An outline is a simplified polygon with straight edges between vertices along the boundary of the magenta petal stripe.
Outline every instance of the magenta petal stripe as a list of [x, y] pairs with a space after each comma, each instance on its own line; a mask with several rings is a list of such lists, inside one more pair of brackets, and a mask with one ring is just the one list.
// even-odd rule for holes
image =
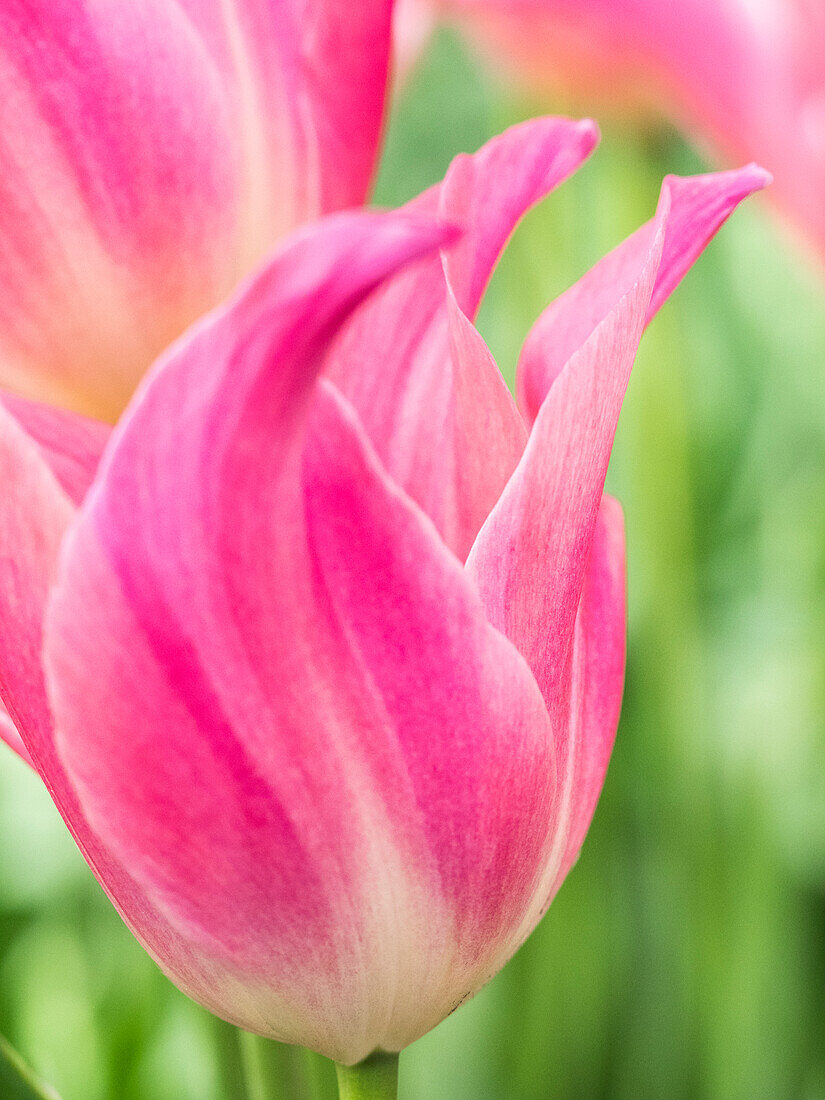
[[371, 440], [392, 477], [425, 509], [450, 547], [463, 560], [483, 520], [499, 496], [524, 447], [526, 433], [492, 356], [471, 321], [502, 248], [522, 215], [576, 169], [594, 147], [598, 135], [593, 123], [546, 117], [521, 124], [494, 139], [474, 155], [457, 157], [442, 184], [410, 203], [410, 209], [438, 211], [444, 219], [461, 226], [463, 234], [454, 244], [396, 277], [366, 303], [347, 326], [329, 361], [327, 373], [357, 410]]

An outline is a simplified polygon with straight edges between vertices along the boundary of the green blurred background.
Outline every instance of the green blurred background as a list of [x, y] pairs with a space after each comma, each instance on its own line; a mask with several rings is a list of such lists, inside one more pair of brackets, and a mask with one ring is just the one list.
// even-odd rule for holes
[[[825, 275], [781, 231], [761, 198], [737, 212], [645, 336], [620, 424], [608, 487], [625, 505], [629, 548], [629, 663], [623, 716], [605, 790], [581, 857], [540, 928], [488, 988], [403, 1056], [401, 1091], [406, 1100], [531, 1100], [535, 1098], [825, 1098]], [[128, 934], [77, 853], [39, 781], [9, 753], [0, 765], [0, 1029], [67, 1100], [318, 1100], [336, 1095], [330, 1067], [315, 1058], [239, 1036], [172, 988]], [[509, 381], [526, 330], [545, 304], [653, 212], [662, 175], [708, 167], [667, 128], [642, 133], [608, 126], [593, 159], [520, 227], [491, 285], [479, 324]], [[511, 122], [549, 109], [499, 88], [455, 36], [442, 31], [394, 107], [376, 200], [395, 205], [440, 178], [455, 152], [474, 149]], [[266, 1092], [254, 1081], [260, 1060], [276, 1083]]]

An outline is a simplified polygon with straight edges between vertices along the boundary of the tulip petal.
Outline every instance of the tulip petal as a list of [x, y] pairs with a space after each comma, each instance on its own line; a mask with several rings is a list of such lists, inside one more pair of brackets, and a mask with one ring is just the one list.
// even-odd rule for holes
[[435, 211], [464, 230], [461, 240], [399, 275], [371, 298], [350, 322], [331, 356], [327, 373], [355, 407], [389, 474], [428, 512], [447, 543], [462, 560], [520, 457], [527, 437], [509, 393], [487, 347], [471, 322], [500, 252], [521, 216], [575, 170], [596, 144], [597, 134], [593, 123], [547, 118], [520, 124], [491, 141], [475, 155], [457, 157], [442, 184], [412, 202], [412, 209]]
[[[639, 265], [639, 259], [647, 249], [655, 224], [650, 221], [605, 257], [578, 282], [544, 311], [527, 338], [518, 364], [517, 391], [520, 409], [528, 423], [532, 423], [554, 380], [575, 350], [582, 344], [601, 318], [606, 315]], [[665, 185], [672, 197], [671, 211], [666, 224], [663, 252], [646, 318], [648, 323], [679, 283], [706, 245], [741, 201], [770, 182], [770, 175], [756, 165], [749, 165], [743, 169], [684, 178], [668, 176]]]
[[348, 6], [334, 0], [231, 0], [218, 4], [196, 0], [177, 0], [204, 36], [222, 71], [235, 72], [230, 84], [250, 161], [259, 178], [249, 184], [280, 205], [282, 212], [278, 233], [326, 212], [363, 204], [372, 178], [383, 120], [391, 38], [393, 0], [362, 0]]
[[0, 478], [4, 487], [0, 499], [0, 696], [6, 709], [0, 711], [0, 736], [39, 772], [82, 853], [129, 927], [156, 959], [162, 957], [168, 973], [208, 1006], [216, 993], [212, 962], [194, 951], [166, 921], [90, 827], [55, 750], [52, 721], [41, 660], [44, 614], [50, 588], [57, 573], [60, 544], [76, 510], [48, 466], [40, 449], [4, 408], [0, 408]]
[[13, 721], [4, 706], [0, 706], [0, 738], [30, 766], [35, 767], [32, 759]]
[[[314, 561], [334, 615], [348, 639], [356, 670], [361, 665], [366, 699], [375, 692], [381, 708], [373, 721], [384, 725], [371, 752], [377, 764], [368, 787], [380, 790], [403, 867], [414, 869], [425, 900], [397, 894], [387, 911], [405, 941], [400, 980], [373, 971], [369, 985], [391, 996], [394, 1017], [382, 1045], [400, 1049], [485, 983], [512, 953], [518, 928], [534, 901], [537, 883], [557, 831], [556, 770], [549, 717], [522, 657], [490, 626], [469, 580], [421, 513], [384, 476], [384, 492], [376, 492], [379, 466], [361, 441], [359, 457], [353, 412], [347, 423], [345, 399], [317, 403], [305, 459], [305, 488]], [[372, 864], [369, 893], [387, 896], [386, 862]], [[341, 457], [349, 449], [357, 463], [341, 477]], [[392, 935], [388, 926], [377, 929], [373, 952]], [[393, 767], [382, 764], [389, 745]]]
[[230, 308], [209, 320], [160, 364], [116, 431], [103, 468], [68, 541], [49, 615], [45, 651], [61, 755], [88, 813], [174, 927], [232, 975], [247, 975], [246, 994], [220, 1010], [248, 1026], [354, 1062], [378, 1045], [396, 1050], [426, 1030], [494, 972], [532, 898], [554, 823], [552, 746], [545, 705], [524, 660], [486, 621], [478, 596], [426, 517], [386, 476], [350, 405], [328, 380], [313, 384], [328, 342], [360, 295], [398, 263], [438, 244], [445, 231], [404, 216], [351, 215], [304, 233]]
[[41, 456], [49, 467], [63, 490], [74, 504], [79, 505], [85, 497], [95, 475], [101, 455], [111, 433], [109, 425], [51, 406], [32, 401], [7, 393], [0, 392], [0, 403], [38, 446]]
[[613, 746], [620, 713], [624, 681], [626, 640], [626, 564], [624, 523], [621, 505], [611, 497], [604, 496], [599, 510], [590, 561], [577, 617], [575, 646], [580, 647], [582, 667], [580, 712], [581, 716], [580, 738], [568, 748], [568, 758], [561, 767], [570, 776], [567, 782], [570, 793], [566, 841], [553, 893], [561, 883], [578, 855], [593, 816], [603, 784]]
[[[574, 625], [617, 420], [644, 324], [661, 298], [655, 288], [673, 286], [684, 269], [682, 257], [694, 257], [729, 206], [725, 196], [743, 197], [765, 178], [758, 172], [745, 168], [740, 179], [728, 173], [685, 181], [666, 178], [655, 218], [613, 252], [549, 308], [555, 323], [552, 342], [546, 313], [539, 323], [539, 336], [529, 338], [524, 370], [531, 383], [524, 385], [528, 408], [547, 378], [553, 381], [538, 411], [524, 455], [473, 546], [466, 565], [478, 585], [491, 622], [510, 638], [529, 662], [552, 713], [566, 698]], [[549, 365], [543, 377], [539, 352], [543, 350]], [[661, 268], [669, 235], [671, 239], [668, 262]], [[559, 714], [556, 728], [563, 729], [566, 721]]]
[[0, 162], [0, 386], [108, 419], [117, 417], [138, 380], [158, 354], [196, 318], [220, 301], [287, 230], [324, 212], [363, 201], [380, 132], [390, 35], [390, 0], [370, 0], [346, 7], [323, 0], [129, 0], [9, 0], [0, 11], [0, 99], [4, 110]]
[[[17, 729], [28, 733], [27, 742], [49, 736], [50, 715], [43, 688], [40, 657], [43, 611], [48, 591], [56, 572], [56, 558], [62, 538], [74, 514], [74, 508], [54, 477], [36, 445], [5, 409], [0, 409], [0, 477], [3, 487], [0, 521], [0, 566], [3, 572], [0, 589], [0, 694]], [[29, 744], [35, 756], [38, 750]]]
[[160, 0], [97, 4], [86, 0], [9, 0], [0, 11], [0, 100], [4, 105], [0, 174], [0, 384], [28, 395], [107, 415], [117, 410], [155, 354], [198, 312], [226, 289], [225, 255], [232, 255], [236, 211], [232, 123], [218, 71], [177, 6]]
[[598, 514], [592, 548], [576, 620], [569, 679], [566, 685], [567, 721], [558, 742], [557, 817], [552, 848], [547, 858], [532, 910], [526, 915], [519, 938], [525, 938], [549, 906], [580, 852], [600, 795], [614, 743], [621, 707], [624, 679], [626, 639], [626, 573], [624, 523], [620, 504], [604, 495]]

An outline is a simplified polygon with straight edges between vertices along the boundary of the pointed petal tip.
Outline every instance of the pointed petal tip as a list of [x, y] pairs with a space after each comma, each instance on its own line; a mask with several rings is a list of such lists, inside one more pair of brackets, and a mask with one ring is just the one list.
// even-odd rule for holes
[[602, 518], [605, 528], [610, 531], [617, 540], [624, 541], [625, 531], [625, 522], [623, 506], [619, 500], [605, 493], [602, 498], [601, 507]]
[[590, 153], [598, 145], [601, 139], [601, 131], [596, 121], [588, 117], [578, 120], [575, 124], [584, 144]]
[[662, 188], [663, 192], [673, 186], [690, 182], [699, 184], [713, 182], [719, 185], [723, 185], [730, 194], [744, 198], [773, 184], [773, 174], [755, 162], [750, 162], [738, 168], [686, 176], [668, 174], [663, 181]]
[[571, 118], [564, 116], [547, 115], [539, 118], [526, 120], [521, 126], [534, 128], [544, 126], [549, 128], [556, 129], [561, 125], [565, 127], [571, 139], [571, 144], [578, 142], [580, 155], [583, 159], [589, 156], [600, 142], [601, 138], [601, 131], [596, 121], [590, 117], [580, 118]]
[[773, 174], [768, 170], [764, 168], [756, 162], [751, 162], [741, 170], [743, 174], [747, 173], [753, 182], [753, 191], [761, 190], [772, 185], [774, 180]]

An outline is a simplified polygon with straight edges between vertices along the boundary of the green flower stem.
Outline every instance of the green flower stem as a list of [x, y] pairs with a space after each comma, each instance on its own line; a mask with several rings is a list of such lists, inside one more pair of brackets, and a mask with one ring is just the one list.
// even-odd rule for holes
[[340, 1100], [396, 1100], [398, 1085], [398, 1069], [399, 1055], [382, 1052], [377, 1052], [354, 1066], [337, 1065]]

